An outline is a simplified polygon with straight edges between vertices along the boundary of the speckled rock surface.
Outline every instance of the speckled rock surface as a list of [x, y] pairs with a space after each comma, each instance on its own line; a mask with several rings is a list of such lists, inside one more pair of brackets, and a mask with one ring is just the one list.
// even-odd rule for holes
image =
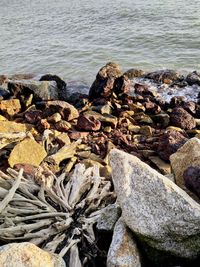
[[116, 224], [114, 230], [114, 232], [111, 245], [108, 253], [107, 262], [107, 267], [141, 267], [141, 263], [139, 249], [138, 251], [137, 245], [132, 236], [131, 232], [124, 223], [122, 218], [120, 218]]
[[55, 254], [51, 253], [49, 253], [39, 248], [33, 244], [26, 242], [22, 243], [14, 243], [10, 244], [0, 247], [0, 266], [3, 267], [66, 267], [66, 266], [62, 258]]
[[122, 210], [122, 217], [127, 226], [137, 235], [139, 240], [151, 247], [177, 257], [190, 259], [195, 258], [200, 254], [200, 205], [195, 201], [185, 192], [175, 184], [143, 162], [136, 157], [116, 149], [113, 149], [110, 154], [110, 159], [112, 170], [112, 176], [117, 197], [120, 206]]

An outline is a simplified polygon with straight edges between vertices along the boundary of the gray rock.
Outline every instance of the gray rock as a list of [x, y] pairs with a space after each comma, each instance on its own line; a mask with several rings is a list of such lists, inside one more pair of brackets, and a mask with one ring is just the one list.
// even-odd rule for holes
[[120, 218], [116, 224], [114, 230], [113, 236], [110, 248], [109, 249], [107, 259], [107, 267], [140, 267], [141, 265], [140, 254], [135, 241], [134, 240], [131, 232], [124, 223], [122, 218]]
[[33, 93], [36, 98], [43, 100], [58, 100], [59, 98], [59, 94], [57, 85], [55, 81], [43, 81], [27, 80], [23, 80], [19, 81], [15, 80], [16, 81], [9, 81], [8, 86], [9, 91], [16, 97], [17, 97], [22, 94]]
[[66, 265], [63, 259], [58, 255], [44, 251], [33, 244], [31, 243], [25, 242], [23, 243], [13, 243], [0, 247], [0, 266], [3, 267], [57, 267], [66, 267]]
[[200, 205], [195, 201], [185, 192], [170, 180], [162, 175], [140, 160], [136, 157], [116, 149], [112, 149], [110, 156], [112, 171], [112, 176], [116, 193], [117, 193], [118, 202], [122, 210], [122, 216], [126, 224], [138, 237], [141, 242], [153, 248], [178, 257], [192, 259], [200, 256]]
[[111, 204], [107, 206], [102, 210], [102, 213], [97, 223], [97, 229], [100, 230], [109, 231], [113, 231], [115, 224], [119, 218], [121, 214], [121, 210], [119, 206], [116, 204]]
[[168, 69], [164, 70], [160, 70], [152, 72], [149, 73], [145, 75], [145, 78], [151, 79], [155, 81], [156, 82], [164, 82], [166, 78], [167, 79], [168, 79], [174, 82], [177, 81], [183, 80], [184, 77], [182, 75], [175, 71], [173, 70]]
[[187, 83], [190, 85], [196, 84], [200, 86], [200, 72], [194, 71], [193, 72], [188, 74], [186, 78]]

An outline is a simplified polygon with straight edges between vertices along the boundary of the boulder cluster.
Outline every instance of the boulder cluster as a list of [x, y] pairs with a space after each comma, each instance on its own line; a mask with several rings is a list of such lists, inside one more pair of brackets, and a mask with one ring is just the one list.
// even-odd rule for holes
[[[184, 76], [173, 70], [162, 70], [149, 73], [136, 69], [131, 69], [123, 73], [119, 65], [111, 62], [101, 68], [87, 94], [80, 92], [72, 95], [65, 81], [56, 75], [47, 74], [38, 79], [30, 75], [0, 75], [0, 241], [2, 246], [0, 250], [0, 266], [13, 267], [18, 254], [18, 266], [42, 266], [38, 257], [38, 263], [32, 261], [35, 252], [47, 261], [44, 266], [88, 266], [128, 267], [151, 266], [195, 266], [200, 256], [200, 139], [200, 104], [198, 100], [200, 94], [195, 95], [193, 100], [180, 96], [172, 96], [169, 102], [158, 93], [164, 86], [166, 90], [189, 87], [197, 89], [200, 84], [200, 73], [194, 72]], [[155, 91], [144, 80], [154, 84]]]

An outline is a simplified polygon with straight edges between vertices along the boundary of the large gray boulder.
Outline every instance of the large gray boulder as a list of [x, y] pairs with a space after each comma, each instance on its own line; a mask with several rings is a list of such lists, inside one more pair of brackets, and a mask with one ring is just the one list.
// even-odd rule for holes
[[8, 89], [13, 96], [15, 97], [19, 97], [20, 95], [24, 95], [33, 94], [35, 98], [39, 99], [40, 100], [58, 100], [59, 98], [59, 91], [57, 85], [55, 81], [41, 81], [29, 80], [25, 80], [17, 81], [19, 80], [15, 80], [13, 81], [9, 81], [8, 85]]
[[110, 156], [110, 160], [112, 169], [112, 176], [116, 193], [117, 193], [118, 202], [122, 210], [122, 217], [127, 226], [136, 234], [141, 243], [155, 249], [177, 257], [191, 259], [196, 258], [200, 253], [200, 205], [195, 201], [185, 192], [174, 183], [167, 178], [156, 171], [136, 157], [116, 149], [112, 149]]
[[122, 218], [120, 218], [117, 222], [115, 226], [112, 241], [109, 250], [107, 258], [107, 267], [141, 267], [141, 264], [140, 253], [137, 247], [137, 245], [132, 236], [131, 232], [125, 224]]
[[35, 245], [31, 243], [25, 242], [23, 243], [13, 243], [0, 247], [0, 266], [3, 267], [66, 267], [66, 264], [65, 264], [63, 259], [58, 255], [51, 253], [45, 251], [39, 248]]

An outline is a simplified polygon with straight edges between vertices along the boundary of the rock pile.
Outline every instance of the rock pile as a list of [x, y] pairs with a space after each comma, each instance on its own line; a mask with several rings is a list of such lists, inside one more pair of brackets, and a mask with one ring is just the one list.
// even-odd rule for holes
[[[200, 106], [198, 101], [191, 101], [179, 96], [173, 96], [168, 102], [160, 96], [158, 92], [199, 85], [198, 72], [193, 72], [185, 77], [174, 71], [169, 70], [146, 73], [141, 70], [131, 69], [123, 73], [119, 65], [110, 62], [100, 69], [87, 95], [82, 93], [70, 94], [67, 84], [56, 75], [47, 74], [37, 80], [29, 75], [0, 76], [0, 211], [0, 240], [4, 243], [18, 241], [29, 241], [50, 252], [54, 252], [61, 255], [68, 266], [107, 266], [118, 266], [122, 267], [137, 266], [155, 265], [170, 267], [175, 263], [182, 264], [182, 259], [193, 260], [200, 255], [199, 224], [199, 167]], [[146, 82], [153, 82], [155, 91]], [[114, 204], [117, 195], [119, 207]], [[111, 166], [108, 160], [111, 151]], [[114, 230], [113, 239], [111, 244], [113, 228]], [[151, 258], [159, 259], [158, 263]], [[119, 219], [121, 211], [123, 216]]]

